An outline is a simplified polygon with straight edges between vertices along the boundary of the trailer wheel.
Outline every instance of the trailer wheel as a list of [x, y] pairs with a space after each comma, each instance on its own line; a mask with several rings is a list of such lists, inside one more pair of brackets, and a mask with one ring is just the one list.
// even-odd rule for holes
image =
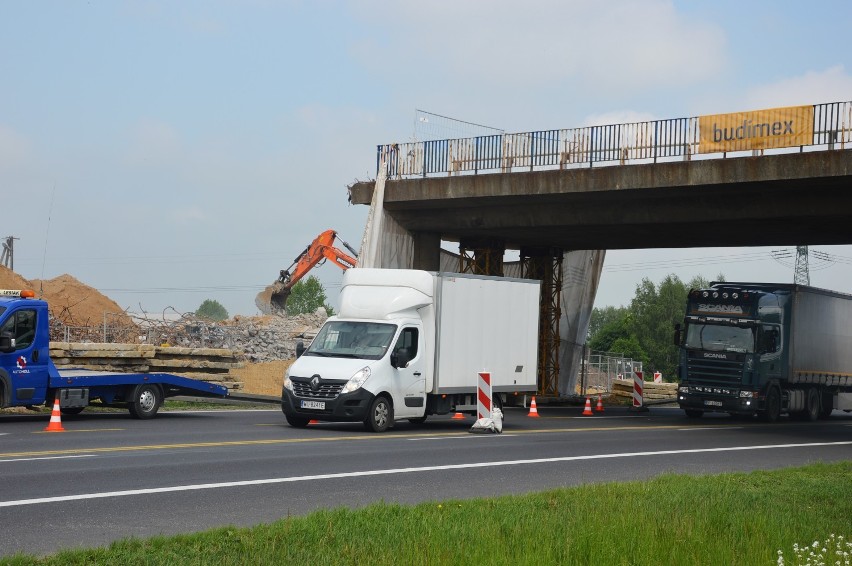
[[306, 428], [310, 421], [308, 418], [300, 417], [296, 415], [289, 415], [285, 414], [285, 418], [287, 422], [291, 427], [298, 428]]
[[767, 393], [765, 404], [765, 410], [760, 412], [760, 416], [764, 421], [772, 423], [777, 422], [780, 416], [781, 410], [781, 399], [779, 391], [776, 387], [770, 387]]
[[811, 421], [815, 421], [819, 418], [820, 412], [820, 397], [816, 388], [812, 388], [808, 390], [806, 400], [806, 409], [804, 415], [805, 419]]
[[699, 418], [703, 416], [704, 412], [703, 410], [690, 408], [685, 408], [687, 409], [684, 409], [686, 416], [690, 418]]
[[367, 417], [364, 422], [365, 427], [372, 432], [383, 432], [388, 429], [392, 420], [392, 408], [390, 403], [386, 397], [380, 396], [375, 398], [370, 407]]
[[163, 400], [163, 396], [160, 389], [157, 385], [149, 384], [141, 384], [135, 387], [128, 405], [129, 412], [133, 418], [142, 419], [150, 419], [155, 416]]

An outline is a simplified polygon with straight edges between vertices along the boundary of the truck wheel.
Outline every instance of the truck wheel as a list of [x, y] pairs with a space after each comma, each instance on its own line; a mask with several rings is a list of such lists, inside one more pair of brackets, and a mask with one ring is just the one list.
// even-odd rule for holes
[[64, 416], [72, 416], [80, 414], [84, 409], [84, 407], [72, 407], [66, 408], [60, 407], [61, 414]]
[[130, 413], [133, 418], [142, 419], [150, 419], [155, 416], [163, 400], [162, 394], [158, 386], [151, 384], [141, 384], [136, 386], [129, 401], [128, 408]]
[[367, 417], [364, 422], [366, 428], [373, 432], [384, 432], [389, 428], [392, 418], [392, 408], [387, 398], [380, 396], [375, 398], [370, 407]]
[[687, 409], [684, 409], [686, 416], [690, 418], [699, 418], [703, 416], [704, 412], [703, 410], [690, 408], [685, 408]]
[[298, 428], [306, 428], [310, 421], [306, 418], [293, 415], [284, 415], [287, 422], [291, 427]]
[[806, 420], [815, 421], [819, 418], [820, 412], [820, 397], [816, 388], [812, 388], [808, 390], [806, 401], [806, 408], [804, 416]]
[[781, 410], [781, 399], [779, 391], [776, 387], [771, 387], [767, 393], [765, 404], [765, 410], [760, 413], [762, 420], [771, 423], [777, 422], [780, 416]]

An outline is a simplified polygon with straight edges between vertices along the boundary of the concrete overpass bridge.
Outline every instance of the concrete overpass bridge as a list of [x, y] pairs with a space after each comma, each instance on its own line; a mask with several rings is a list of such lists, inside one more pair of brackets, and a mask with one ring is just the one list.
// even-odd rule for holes
[[[502, 256], [502, 249], [571, 251], [579, 250], [776, 245], [852, 244], [852, 101], [820, 105], [629, 124], [378, 146], [383, 211], [411, 237], [413, 256], [406, 266], [437, 271], [441, 269], [440, 241], [460, 241], [462, 249], [493, 246]], [[598, 261], [590, 260], [586, 280], [593, 287], [571, 301], [583, 300], [571, 336], [556, 327], [564, 342], [582, 343], [598, 280], [603, 262], [602, 253]], [[373, 204], [376, 180], [352, 184], [349, 199], [356, 204]], [[577, 368], [562, 368], [563, 381]], [[790, 134], [785, 138], [772, 136], [783, 129]]]

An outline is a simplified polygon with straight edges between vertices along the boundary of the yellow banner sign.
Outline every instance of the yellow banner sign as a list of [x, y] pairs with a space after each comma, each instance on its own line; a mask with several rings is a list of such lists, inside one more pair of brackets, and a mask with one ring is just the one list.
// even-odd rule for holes
[[813, 106], [796, 106], [765, 110], [704, 116], [699, 116], [699, 153], [709, 153], [739, 151], [809, 145], [813, 143], [813, 125], [814, 115]]

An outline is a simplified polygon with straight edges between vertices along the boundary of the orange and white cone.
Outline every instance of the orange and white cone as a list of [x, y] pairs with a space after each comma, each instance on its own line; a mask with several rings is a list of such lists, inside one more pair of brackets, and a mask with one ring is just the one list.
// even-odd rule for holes
[[593, 414], [591, 406], [590, 397], [588, 396], [587, 395], [586, 399], [584, 411], [583, 410], [582, 416], [592, 416]]
[[64, 432], [65, 430], [62, 425], [61, 420], [61, 414], [60, 407], [59, 398], [60, 397], [56, 396], [51, 415], [50, 421], [48, 426], [44, 430], [47, 432]]
[[452, 418], [453, 419], [465, 419], [465, 415], [461, 412], [456, 412]]
[[529, 412], [528, 417], [536, 417], [536, 418], [540, 416], [537, 410], [537, 405], [536, 403], [535, 396], [533, 396], [530, 404], [530, 408]]
[[603, 412], [604, 408], [602, 402], [602, 394], [599, 393], [596, 407], [595, 408], [595, 412]]

